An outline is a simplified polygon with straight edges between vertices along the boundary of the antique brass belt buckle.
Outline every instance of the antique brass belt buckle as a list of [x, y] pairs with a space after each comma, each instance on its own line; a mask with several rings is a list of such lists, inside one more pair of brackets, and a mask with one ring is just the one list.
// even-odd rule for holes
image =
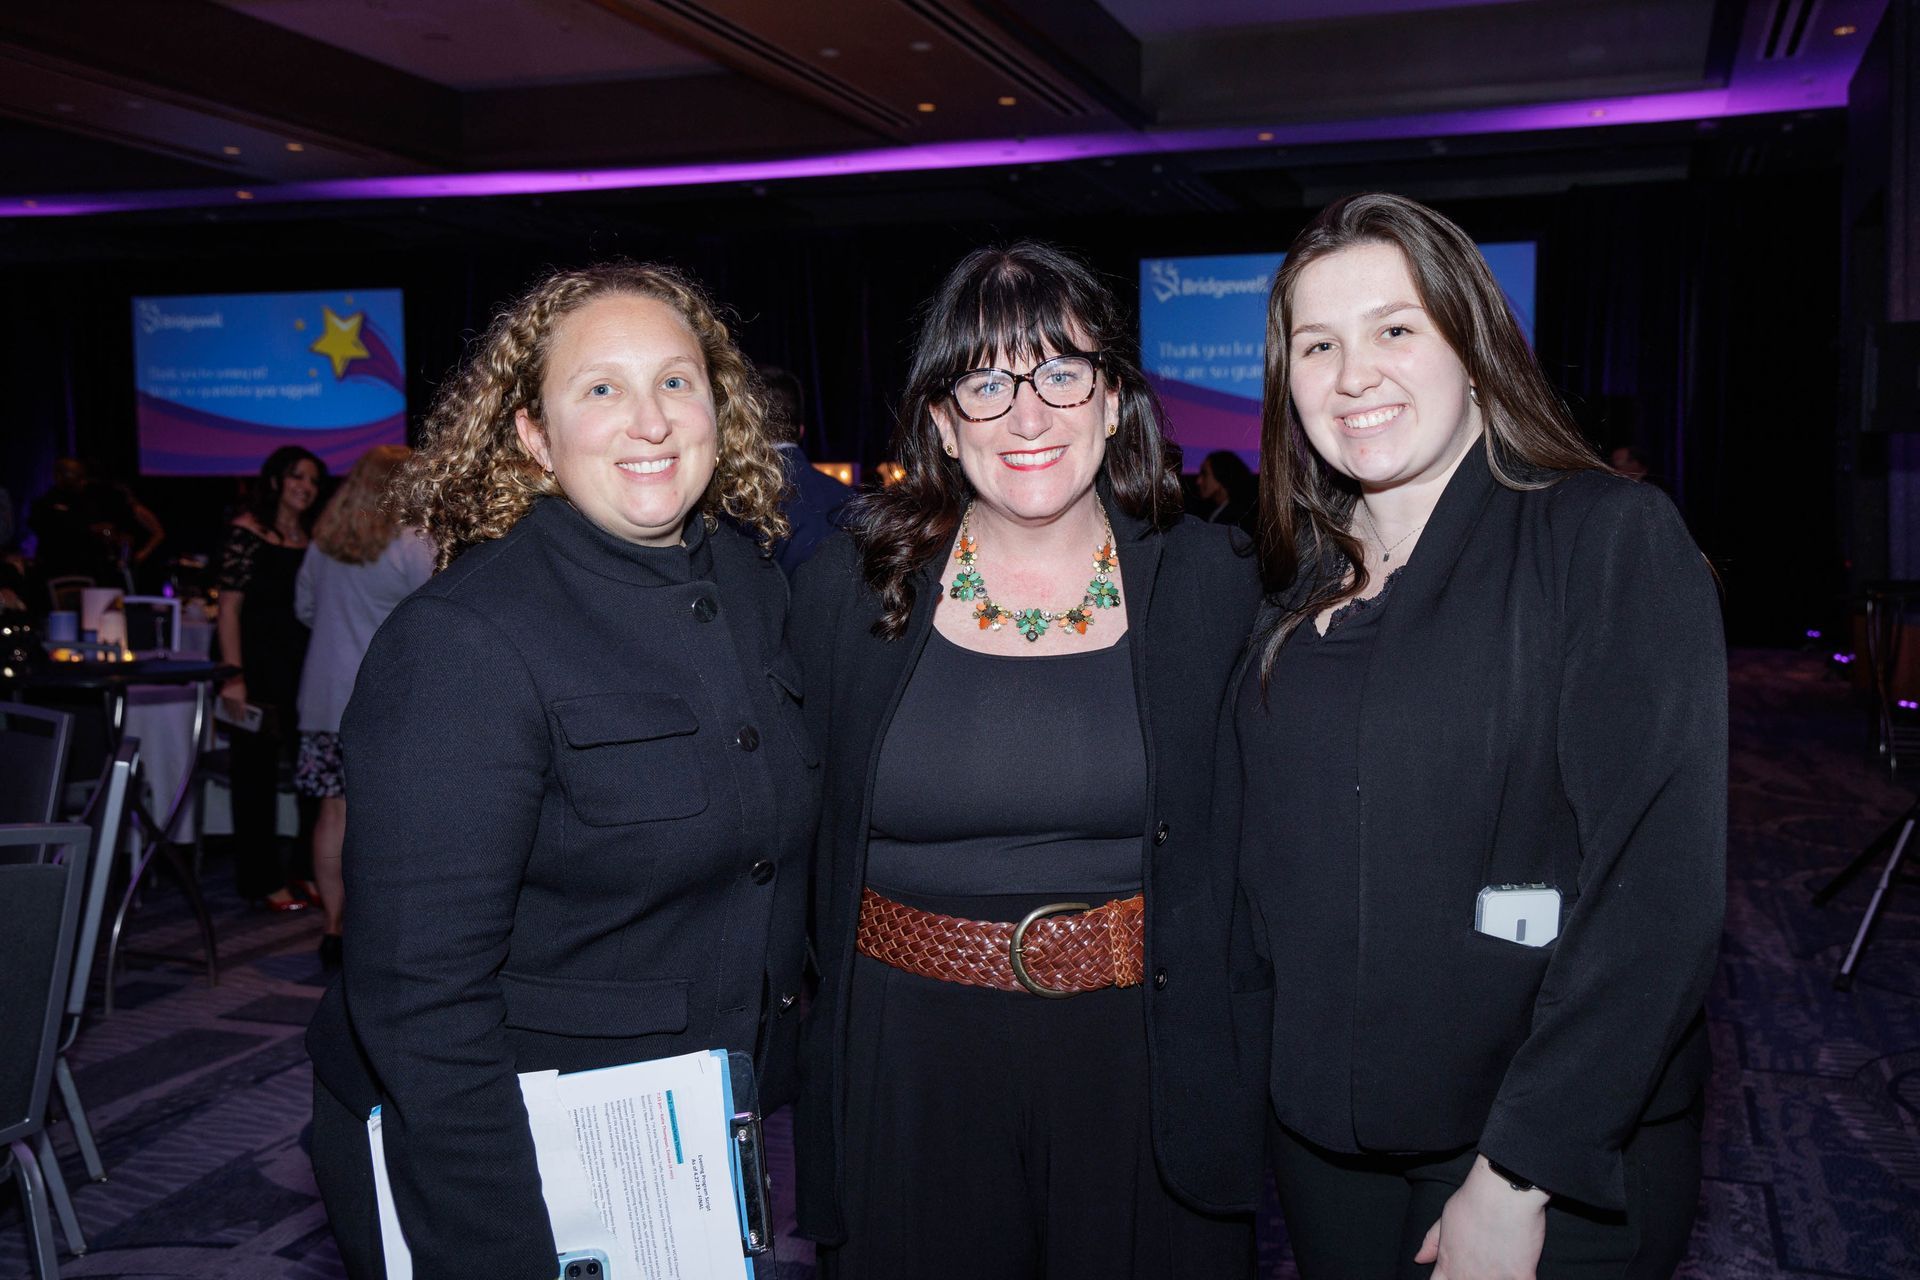
[[1085, 911], [1090, 909], [1090, 904], [1082, 902], [1061, 902], [1042, 905], [1028, 913], [1016, 926], [1009, 943], [1009, 958], [1016, 981], [1029, 992], [1045, 998], [1066, 998], [1078, 993], [1045, 987], [1033, 980], [1024, 963], [1023, 948], [1027, 929], [1042, 918], [1073, 911]]

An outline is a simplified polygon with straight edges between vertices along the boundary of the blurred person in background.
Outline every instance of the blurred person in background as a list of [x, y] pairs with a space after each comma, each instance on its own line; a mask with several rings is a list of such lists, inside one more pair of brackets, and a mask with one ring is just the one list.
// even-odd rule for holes
[[841, 509], [855, 490], [816, 469], [804, 449], [805, 430], [803, 386], [797, 376], [782, 368], [764, 365], [759, 371], [768, 403], [768, 427], [777, 447], [786, 484], [781, 506], [792, 533], [776, 547], [776, 559], [789, 577], [811, 556], [819, 544], [840, 522]]
[[[310, 451], [291, 445], [278, 448], [265, 460], [246, 507], [230, 524], [221, 559], [218, 634], [223, 661], [241, 670], [221, 687], [232, 742], [230, 774], [236, 887], [245, 900], [274, 911], [297, 911], [311, 904], [308, 830], [312, 804], [302, 804], [301, 834], [292, 847], [291, 863], [284, 857], [277, 837], [278, 787], [283, 758], [293, 750], [299, 685], [310, 633], [294, 612], [296, 582], [319, 510], [318, 501], [326, 465]], [[257, 729], [243, 728], [251, 708], [259, 714]]]
[[36, 537], [35, 568], [43, 579], [77, 575], [90, 578], [97, 587], [125, 587], [131, 585], [130, 576], [146, 564], [165, 539], [165, 530], [158, 518], [124, 486], [94, 479], [83, 461], [69, 457], [56, 460], [54, 487], [34, 501], [28, 521]]
[[0, 487], [0, 611], [24, 612], [29, 609], [28, 600], [30, 593], [25, 563], [14, 544], [14, 515], [11, 494]]
[[1610, 465], [1615, 472], [1629, 479], [1637, 481], [1645, 481], [1649, 479], [1651, 469], [1642, 450], [1636, 445], [1621, 445], [1612, 450], [1609, 457]]
[[1258, 478], [1238, 454], [1227, 450], [1211, 452], [1203, 461], [1195, 481], [1195, 489], [1203, 505], [1197, 514], [1208, 523], [1223, 524], [1250, 530], [1256, 510], [1258, 494]]
[[434, 548], [421, 531], [399, 524], [386, 503], [394, 477], [412, 454], [404, 445], [383, 445], [363, 453], [317, 522], [296, 581], [295, 614], [312, 631], [299, 687], [299, 742], [294, 779], [296, 793], [319, 801], [313, 836], [313, 870], [326, 925], [319, 950], [326, 968], [338, 968], [344, 903], [341, 863], [347, 808], [339, 741], [339, 725], [363, 656], [382, 620], [433, 573]]

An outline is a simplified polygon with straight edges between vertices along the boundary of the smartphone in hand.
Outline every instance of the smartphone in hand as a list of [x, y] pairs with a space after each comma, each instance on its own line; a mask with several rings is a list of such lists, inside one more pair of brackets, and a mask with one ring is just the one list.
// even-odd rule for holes
[[610, 1280], [610, 1270], [607, 1256], [599, 1250], [576, 1250], [559, 1254], [559, 1280]]

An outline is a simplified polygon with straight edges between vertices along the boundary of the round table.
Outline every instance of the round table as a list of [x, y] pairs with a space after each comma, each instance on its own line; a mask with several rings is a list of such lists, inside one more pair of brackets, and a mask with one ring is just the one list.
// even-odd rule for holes
[[209, 728], [213, 688], [238, 672], [238, 667], [204, 658], [163, 656], [124, 662], [49, 662], [6, 683], [14, 691], [100, 691], [105, 699], [111, 751], [128, 735], [140, 738], [144, 769], [150, 756], [157, 764], [147, 773], [153, 804], [137, 794], [128, 798], [137, 838], [129, 844], [130, 880], [113, 922], [105, 963], [106, 1009], [112, 1011], [116, 962], [127, 915], [156, 853], [164, 859], [181, 886], [198, 921], [210, 983], [217, 983], [217, 949], [211, 919], [192, 869], [176, 849], [177, 831], [193, 794], [202, 745]]

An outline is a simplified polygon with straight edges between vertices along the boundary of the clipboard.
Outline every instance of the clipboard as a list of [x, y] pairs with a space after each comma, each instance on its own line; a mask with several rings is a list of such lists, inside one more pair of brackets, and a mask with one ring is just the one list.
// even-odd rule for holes
[[751, 1258], [770, 1253], [774, 1236], [770, 1171], [765, 1158], [763, 1120], [758, 1098], [757, 1078], [750, 1055], [732, 1050], [728, 1056], [728, 1103], [730, 1110], [732, 1172], [740, 1218], [742, 1252]]
[[[755, 1275], [755, 1258], [770, 1254], [774, 1236], [770, 1186], [755, 1072], [749, 1054], [715, 1050], [562, 1075], [553, 1071], [521, 1073], [520, 1081], [558, 1254], [556, 1274], [565, 1277], [559, 1261], [571, 1255], [607, 1259], [607, 1280], [640, 1280], [652, 1273], [644, 1250], [664, 1234], [673, 1240], [683, 1276], [728, 1280]], [[381, 1107], [375, 1106], [367, 1123], [387, 1280], [412, 1280], [413, 1264], [386, 1167]], [[722, 1153], [732, 1196], [719, 1200], [716, 1172]], [[693, 1106], [712, 1106], [702, 1122]]]

